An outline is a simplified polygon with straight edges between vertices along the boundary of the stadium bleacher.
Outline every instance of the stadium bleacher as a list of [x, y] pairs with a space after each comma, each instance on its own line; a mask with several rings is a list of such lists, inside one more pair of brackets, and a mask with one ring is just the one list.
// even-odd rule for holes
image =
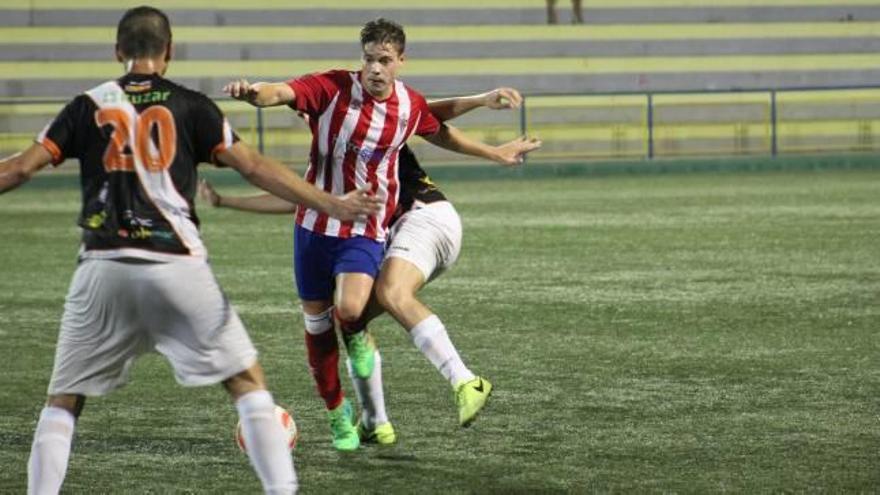
[[[627, 97], [578, 100], [585, 106], [561, 113], [565, 103], [535, 95], [588, 95], [592, 93], [722, 90], [744, 91], [768, 88], [866, 86], [880, 80], [876, 54], [880, 45], [880, 0], [720, 0], [708, 3], [691, 0], [601, 0], [585, 2], [586, 25], [546, 25], [543, 1], [381, 0], [367, 4], [353, 0], [336, 1], [330, 6], [301, 1], [161, 0], [152, 3], [167, 10], [174, 24], [177, 59], [168, 76], [215, 97], [230, 78], [246, 76], [255, 80], [276, 80], [331, 67], [358, 67], [358, 26], [379, 15], [401, 21], [408, 29], [408, 61], [402, 76], [406, 82], [432, 96], [471, 93], [502, 85], [515, 86], [530, 96], [529, 129], [543, 134], [548, 143], [545, 156], [637, 156], [645, 154], [645, 102]], [[115, 24], [123, 10], [142, 1], [81, 0], [75, 9], [62, 0], [33, 0], [0, 3], [0, 98], [65, 97], [119, 74], [119, 65], [111, 58]], [[724, 95], [694, 103], [674, 98], [659, 101], [667, 106], [658, 110], [657, 153], [758, 153], [768, 148], [768, 94], [749, 95]], [[877, 120], [880, 92], [866, 90], [848, 93], [855, 101], [779, 106], [814, 127], [786, 127], [798, 136], [780, 140], [781, 145], [809, 142], [812, 132], [850, 136], [850, 126]], [[518, 133], [517, 116], [486, 116], [468, 119], [482, 138], [505, 139]], [[38, 111], [0, 105], [0, 133], [20, 133], [29, 114], [37, 121]], [[298, 152], [306, 137], [269, 133], [266, 141], [281, 146], [280, 153]], [[286, 116], [271, 116], [267, 124], [275, 129], [297, 124]], [[239, 111], [238, 126], [254, 124], [252, 112]], [[852, 148], [851, 138], [843, 138], [839, 146]], [[690, 137], [698, 138], [685, 147], [679, 140]], [[831, 107], [836, 118], [825, 119]], [[806, 97], [790, 97], [792, 103]]]
[[[418, 2], [386, 1], [366, 10], [361, 2], [335, 2], [333, 8], [307, 8], [308, 2], [257, 1], [244, 3], [226, 0], [211, 2], [166, 2], [174, 25], [179, 58], [191, 62], [173, 67], [178, 80], [215, 95], [231, 73], [266, 78], [280, 78], [333, 65], [357, 66], [357, 28], [366, 20], [383, 14], [409, 27], [411, 61], [404, 74], [408, 82], [430, 94], [476, 91], [501, 84], [512, 84], [529, 93], [580, 93], [588, 91], [678, 90], [862, 84], [879, 79], [880, 71], [874, 56], [880, 46], [880, 2], [851, 0], [753, 2], [746, 0], [706, 2], [660, 0], [587, 2], [585, 26], [545, 26], [543, 4], [536, 0], [505, 2], [448, 2], [433, 0]], [[119, 71], [110, 51], [114, 27], [122, 10], [131, 2], [79, 1], [75, 10], [63, 1], [19, 2], [23, 8], [0, 8], [1, 96], [66, 96], [72, 87], [86, 87]]]

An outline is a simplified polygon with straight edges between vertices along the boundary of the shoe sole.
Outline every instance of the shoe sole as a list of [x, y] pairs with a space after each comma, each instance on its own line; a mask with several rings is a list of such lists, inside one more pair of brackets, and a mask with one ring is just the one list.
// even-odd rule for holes
[[362, 435], [358, 432], [361, 445], [366, 445], [366, 444], [382, 446], [391, 446], [397, 443], [397, 438], [396, 434], [391, 442], [381, 442], [375, 434], [368, 436]]
[[356, 427], [361, 446], [362, 445], [369, 444], [373, 444], [381, 446], [389, 446], [393, 445], [397, 443], [397, 438], [396, 434], [391, 442], [380, 442], [377, 435], [375, 433], [371, 434], [363, 434], [359, 422], [357, 427]]
[[343, 452], [350, 452], [357, 451], [363, 443], [363, 441], [359, 438], [357, 444], [351, 447], [348, 447], [342, 448], [335, 443], [331, 443], [336, 451]]
[[494, 391], [494, 386], [488, 393], [485, 401], [482, 407], [479, 408], [476, 412], [470, 419], [463, 423], [461, 423], [461, 428], [469, 428], [478, 417], [480, 413], [484, 410], [489, 401], [489, 399], [492, 395]]
[[359, 438], [357, 444], [351, 447], [341, 447], [336, 444], [337, 443], [332, 442], [332, 444], [335, 450], [341, 452], [350, 452], [358, 450], [363, 443], [363, 441]]
[[361, 439], [361, 444], [378, 445], [376, 446], [384, 447], [391, 446], [397, 443], [397, 437], [391, 442], [381, 442], [376, 438], [368, 438], [366, 439]]

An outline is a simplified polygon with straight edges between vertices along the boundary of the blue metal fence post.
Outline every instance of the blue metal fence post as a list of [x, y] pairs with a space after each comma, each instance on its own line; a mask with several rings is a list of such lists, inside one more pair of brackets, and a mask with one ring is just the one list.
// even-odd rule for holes
[[263, 115], [263, 111], [261, 107], [257, 107], [257, 127], [258, 137], [257, 135], [258, 143], [258, 149], [261, 154], [265, 154], [264, 147], [264, 136]]
[[778, 153], [778, 142], [777, 119], [777, 94], [775, 90], [771, 90], [770, 94], [771, 106], [770, 110], [771, 126], [771, 156], [776, 157]]
[[647, 157], [650, 160], [654, 158], [654, 136], [653, 119], [653, 96], [650, 92], [646, 94], [647, 100], [647, 113], [646, 117], [647, 121], [648, 142]]

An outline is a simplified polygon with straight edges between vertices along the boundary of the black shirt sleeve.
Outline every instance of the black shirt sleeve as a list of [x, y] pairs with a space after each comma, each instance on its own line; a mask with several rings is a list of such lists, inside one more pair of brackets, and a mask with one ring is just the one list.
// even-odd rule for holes
[[194, 132], [196, 147], [196, 157], [198, 162], [209, 163], [216, 163], [214, 159], [216, 154], [224, 151], [240, 140], [238, 136], [232, 129], [223, 113], [213, 101], [202, 95], [195, 110], [193, 121], [195, 125]]
[[42, 131], [35, 140], [51, 153], [53, 165], [61, 164], [66, 158], [82, 158], [87, 140], [86, 132], [93, 127], [92, 121], [86, 119], [94, 110], [93, 105], [85, 95], [80, 95], [66, 105], [56, 117]]

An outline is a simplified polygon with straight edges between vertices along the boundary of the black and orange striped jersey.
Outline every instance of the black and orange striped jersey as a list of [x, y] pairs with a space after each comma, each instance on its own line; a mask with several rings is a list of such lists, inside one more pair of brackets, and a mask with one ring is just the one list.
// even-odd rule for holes
[[215, 154], [238, 140], [219, 108], [206, 96], [156, 75], [128, 74], [120, 79], [103, 84], [74, 98], [36, 138], [51, 153], [56, 166], [68, 158], [79, 159], [82, 208], [78, 223], [83, 230], [81, 257], [109, 258], [122, 256], [161, 260], [170, 255], [206, 256], [198, 231], [199, 221], [193, 206], [197, 187], [197, 164], [213, 162]]

